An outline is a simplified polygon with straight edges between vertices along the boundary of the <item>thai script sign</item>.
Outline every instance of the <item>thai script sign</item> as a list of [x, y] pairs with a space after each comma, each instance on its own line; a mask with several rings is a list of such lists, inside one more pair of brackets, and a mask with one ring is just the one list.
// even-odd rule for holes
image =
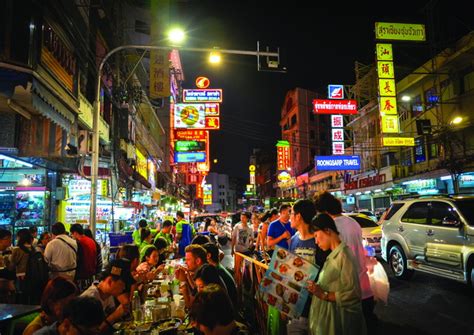
[[210, 102], [222, 102], [222, 89], [183, 89], [183, 102], [203, 102], [201, 103]]
[[415, 41], [425, 41], [426, 39], [425, 26], [422, 24], [399, 23], [376, 22], [375, 27], [376, 39], [383, 40], [392, 40]]
[[357, 102], [354, 100], [341, 100], [319, 99], [313, 99], [313, 109], [314, 113], [319, 114], [357, 114]]

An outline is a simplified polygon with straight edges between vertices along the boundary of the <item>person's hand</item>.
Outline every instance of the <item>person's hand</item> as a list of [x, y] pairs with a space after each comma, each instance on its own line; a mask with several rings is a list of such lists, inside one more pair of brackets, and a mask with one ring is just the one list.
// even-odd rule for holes
[[286, 231], [282, 234], [283, 238], [290, 239], [291, 239], [292, 236], [291, 235], [289, 231], [288, 230], [284, 230]]
[[187, 278], [187, 270], [184, 268], [180, 266], [179, 265], [175, 271], [175, 275], [176, 279], [177, 279], [182, 282], [186, 282]]
[[120, 304], [126, 305], [130, 304], [130, 292], [125, 292], [117, 297], [117, 301], [118, 300]]
[[307, 290], [314, 295], [318, 297], [319, 297], [322, 295], [323, 291], [320, 286], [313, 281], [307, 281], [308, 287], [307, 285]]

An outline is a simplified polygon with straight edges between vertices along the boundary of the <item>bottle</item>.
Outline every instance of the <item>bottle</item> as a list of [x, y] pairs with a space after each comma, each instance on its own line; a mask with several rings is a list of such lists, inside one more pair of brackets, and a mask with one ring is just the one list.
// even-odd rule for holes
[[133, 295], [132, 302], [132, 312], [133, 318], [135, 323], [138, 323], [142, 321], [142, 310], [141, 301], [137, 290], [135, 290]]

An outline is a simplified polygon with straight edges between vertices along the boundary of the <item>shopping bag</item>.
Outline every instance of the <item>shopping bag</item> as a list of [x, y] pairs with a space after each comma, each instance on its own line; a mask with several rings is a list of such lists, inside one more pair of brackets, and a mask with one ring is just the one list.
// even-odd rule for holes
[[377, 261], [373, 268], [373, 273], [368, 273], [371, 286], [372, 290], [374, 294], [374, 300], [383, 302], [387, 305], [390, 288], [388, 277], [381, 263]]

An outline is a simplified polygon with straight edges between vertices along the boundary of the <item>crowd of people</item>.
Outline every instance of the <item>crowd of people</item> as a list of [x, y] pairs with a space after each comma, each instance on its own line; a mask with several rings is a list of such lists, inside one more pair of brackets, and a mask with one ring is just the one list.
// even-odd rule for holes
[[[131, 317], [130, 304], [135, 291], [145, 296], [146, 286], [164, 272], [166, 259], [183, 258], [183, 264], [176, 267], [174, 273], [188, 315], [196, 330], [204, 334], [246, 334], [249, 328], [239, 314], [239, 276], [221, 264], [224, 253], [216, 238], [222, 230], [214, 218], [205, 219], [202, 227], [196, 227], [185, 219], [185, 215], [178, 211], [175, 222], [164, 220], [157, 228], [148, 225], [147, 219], [140, 220], [133, 234], [133, 243], [122, 245], [115, 256], [103, 264], [100, 245], [93, 239], [90, 231], [77, 224], [71, 225], [68, 233], [64, 224], [58, 222], [53, 225], [50, 233], [43, 233], [38, 238], [34, 229], [21, 229], [16, 234], [16, 243], [12, 248], [12, 233], [0, 229], [0, 302], [39, 304], [42, 311], [25, 330], [23, 334], [77, 334], [110, 333], [114, 323]], [[276, 246], [286, 249], [315, 264], [320, 270], [315, 281], [306, 283], [310, 296], [300, 317], [285, 319], [287, 334], [375, 334], [377, 320], [373, 312], [375, 304], [367, 272], [366, 256], [362, 241], [362, 233], [359, 224], [349, 217], [342, 215], [342, 203], [327, 191], [318, 195], [312, 200], [300, 199], [291, 206], [286, 204], [262, 213], [241, 212], [240, 221], [234, 226], [230, 237], [231, 255], [238, 253], [249, 256], [270, 256]], [[240, 269], [242, 257], [234, 257], [234, 269]], [[30, 284], [33, 271], [35, 285]], [[41, 280], [44, 270], [47, 278]]]

